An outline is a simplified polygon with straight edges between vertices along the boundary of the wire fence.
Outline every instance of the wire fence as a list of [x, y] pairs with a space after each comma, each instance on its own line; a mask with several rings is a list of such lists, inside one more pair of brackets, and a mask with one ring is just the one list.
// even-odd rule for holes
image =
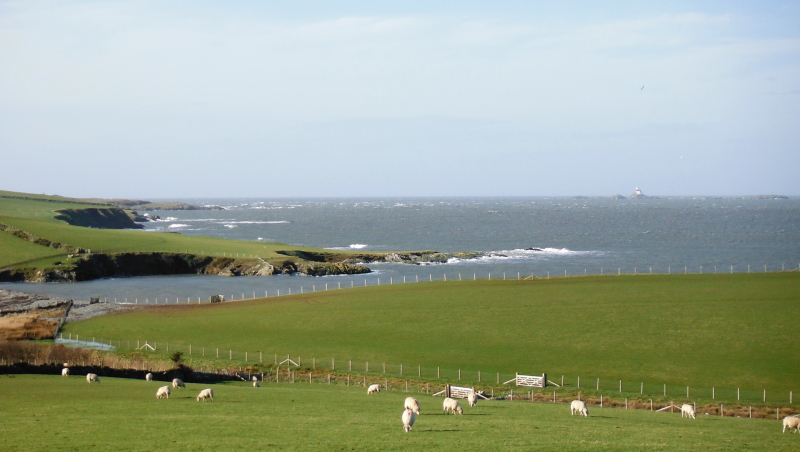
[[[253, 291], [227, 294], [213, 294], [206, 298], [199, 296], [109, 297], [93, 297], [92, 301], [128, 305], [186, 305], [218, 302], [226, 302], [275, 297], [353, 288], [414, 283], [433, 282], [490, 280], [516, 281], [587, 276], [673, 275], [737, 273], [756, 273], [755, 269], [748, 265], [745, 269], [734, 271], [736, 266], [721, 268], [715, 266], [690, 269], [688, 266], [666, 268], [666, 272], [654, 272], [652, 267], [641, 268], [634, 267], [623, 272], [623, 268], [608, 269], [600, 268], [598, 273], [590, 273], [586, 270], [582, 273], [570, 273], [566, 270], [558, 273], [547, 271], [542, 273], [533, 271], [529, 274], [518, 272], [511, 274], [507, 272], [482, 274], [476, 273], [444, 272], [440, 274], [429, 273], [427, 277], [418, 275], [407, 276], [371, 277], [356, 280], [355, 277], [349, 281], [323, 282], [314, 282], [297, 286], [267, 290], [257, 292]], [[781, 264], [779, 271], [776, 266], [771, 268], [766, 265], [757, 268], [759, 273], [794, 272], [800, 271], [800, 263], [797, 268], [792, 267], [787, 269], [785, 264]]]
[[[493, 395], [505, 397], [513, 394], [516, 373], [469, 369], [457, 369], [438, 366], [380, 361], [371, 361], [349, 357], [313, 357], [261, 351], [244, 351], [214, 346], [142, 340], [117, 340], [101, 338], [73, 335], [61, 333], [58, 342], [71, 345], [129, 352], [135, 351], [165, 360], [176, 352], [180, 352], [190, 365], [202, 368], [230, 368], [249, 369], [250, 373], [277, 372], [311, 373], [320, 372], [331, 372], [372, 379], [412, 380], [440, 384], [451, 384], [481, 388]], [[635, 381], [583, 375], [548, 374], [544, 375], [548, 383], [545, 388], [520, 388], [529, 397], [537, 398], [554, 391], [554, 395], [583, 393], [587, 395], [631, 399], [673, 400], [677, 402], [701, 401], [715, 403], [794, 405], [794, 394], [796, 389], [710, 387], [648, 381]], [[524, 369], [521, 373], [544, 370]]]

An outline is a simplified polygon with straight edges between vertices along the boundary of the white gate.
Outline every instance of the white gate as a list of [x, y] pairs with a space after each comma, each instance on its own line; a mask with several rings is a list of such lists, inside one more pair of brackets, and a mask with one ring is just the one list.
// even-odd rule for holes
[[546, 373], [540, 376], [526, 375], [522, 375], [517, 373], [515, 378], [511, 380], [504, 382], [504, 384], [515, 382], [516, 386], [533, 387], [542, 388], [546, 387], [547, 382], [547, 378]]

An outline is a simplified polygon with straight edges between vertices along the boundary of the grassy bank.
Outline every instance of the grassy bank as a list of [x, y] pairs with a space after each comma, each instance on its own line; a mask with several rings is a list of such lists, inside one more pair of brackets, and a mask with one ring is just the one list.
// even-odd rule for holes
[[0, 449], [11, 451], [78, 450], [268, 450], [568, 450], [667, 450], [701, 448], [712, 450], [796, 450], [798, 435], [781, 434], [779, 421], [771, 421], [700, 416], [692, 422], [676, 414], [614, 409], [592, 409], [588, 418], [570, 416], [567, 404], [482, 402], [473, 408], [466, 407], [464, 416], [441, 415], [441, 399], [417, 394], [422, 410], [412, 433], [404, 434], [400, 420], [404, 398], [411, 394], [396, 390], [367, 397], [362, 388], [323, 385], [267, 384], [257, 390], [244, 383], [214, 384], [215, 402], [202, 403], [193, 399], [205, 385], [188, 384], [186, 390], [176, 390], [168, 401], [154, 399], [159, 382], [105, 378], [98, 384], [89, 385], [82, 376], [63, 378], [56, 376], [0, 376], [0, 397], [5, 402], [0, 417], [4, 433], [0, 438]]
[[580, 277], [530, 281], [472, 281], [422, 283], [349, 289], [213, 305], [161, 307], [123, 314], [105, 316], [67, 325], [64, 333], [99, 338], [170, 343], [173, 349], [186, 350], [191, 343], [197, 355], [199, 348], [250, 351], [251, 362], [259, 351], [268, 354], [288, 354], [310, 358], [369, 361], [375, 370], [379, 363], [406, 364], [406, 372], [416, 372], [418, 364], [431, 373], [437, 368], [462, 369], [465, 378], [474, 379], [479, 370], [485, 375], [547, 372], [553, 379], [565, 374], [570, 384], [578, 376], [583, 376], [583, 387], [593, 387], [595, 377], [614, 386], [622, 379], [630, 392], [641, 382], [686, 386], [781, 390], [798, 390], [796, 377], [800, 371], [800, 337], [795, 319], [800, 315], [800, 275], [793, 273], [762, 274]]
[[[286, 263], [305, 263], [308, 256], [313, 256], [315, 260], [337, 261], [348, 257], [351, 253], [344, 251], [332, 253], [328, 250], [300, 247], [274, 242], [263, 242], [230, 240], [208, 237], [125, 229], [101, 229], [69, 225], [56, 217], [79, 219], [87, 216], [93, 221], [101, 221], [105, 218], [117, 225], [119, 215], [103, 214], [104, 209], [119, 209], [114, 206], [88, 203], [68, 198], [0, 191], [0, 223], [23, 232], [31, 240], [24, 240], [0, 229], [0, 269], [22, 266], [35, 269], [56, 268], [56, 261], [63, 265], [57, 269], [63, 271], [75, 262], [65, 260], [67, 255], [75, 253], [63, 248], [70, 247], [91, 250], [93, 254], [146, 253], [179, 253], [197, 256], [208, 256], [232, 258], [260, 258], [279, 268]], [[57, 243], [62, 248], [34, 243], [37, 240]]]

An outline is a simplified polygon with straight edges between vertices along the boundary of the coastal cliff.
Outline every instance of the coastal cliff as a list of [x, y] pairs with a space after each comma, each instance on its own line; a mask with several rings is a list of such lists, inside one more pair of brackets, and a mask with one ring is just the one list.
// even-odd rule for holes
[[111, 207], [107, 208], [82, 208], [57, 210], [54, 219], [61, 220], [71, 225], [101, 229], [141, 229], [143, 226], [134, 222], [132, 218], [120, 208], [116, 207]]
[[57, 282], [68, 282], [85, 281], [108, 277], [195, 274], [204, 274], [226, 276], [265, 276], [283, 273], [297, 273], [315, 276], [346, 274], [359, 274], [371, 272], [367, 267], [346, 262], [309, 262], [288, 260], [276, 263], [270, 263], [258, 258], [237, 258], [204, 256], [182, 253], [153, 253], [87, 254], [82, 256], [68, 265], [61, 265], [43, 268], [32, 268], [20, 267], [0, 271], [0, 281]]

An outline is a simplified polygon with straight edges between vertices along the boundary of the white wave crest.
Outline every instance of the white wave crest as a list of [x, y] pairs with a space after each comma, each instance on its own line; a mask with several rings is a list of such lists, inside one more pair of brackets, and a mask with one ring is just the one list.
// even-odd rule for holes
[[223, 222], [227, 225], [228, 224], [289, 224], [289, 221], [282, 220], [270, 221], [243, 220], [239, 221], [227, 221]]
[[367, 247], [369, 245], [365, 244], [353, 244], [349, 245], [350, 250], [351, 249], [362, 249]]
[[191, 226], [187, 224], [172, 224], [167, 227], [171, 229], [176, 228], [185, 228]]
[[454, 264], [462, 262], [484, 262], [488, 263], [496, 261], [521, 260], [529, 260], [544, 259], [556, 257], [569, 257], [574, 256], [600, 254], [598, 251], [577, 251], [564, 248], [529, 248], [525, 249], [504, 250], [487, 252], [480, 256], [468, 259], [464, 259], [453, 257], [447, 260], [447, 264]]

